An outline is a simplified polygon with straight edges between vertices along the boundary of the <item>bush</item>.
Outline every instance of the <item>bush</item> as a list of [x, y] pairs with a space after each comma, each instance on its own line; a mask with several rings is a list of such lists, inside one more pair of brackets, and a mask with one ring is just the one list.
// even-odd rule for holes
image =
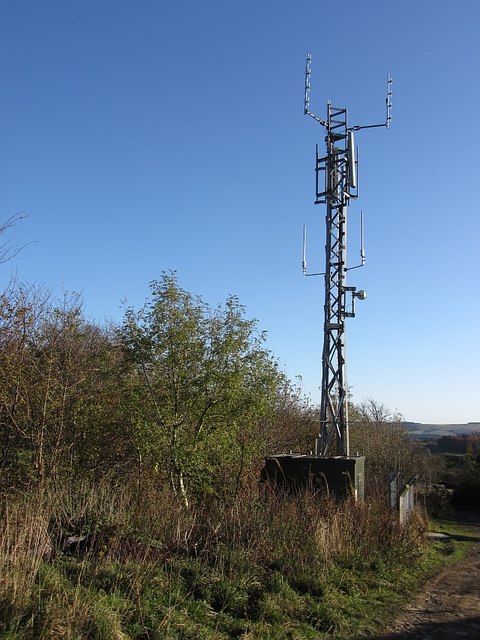
[[452, 504], [456, 509], [475, 510], [480, 510], [480, 476], [464, 480], [454, 489], [452, 500]]

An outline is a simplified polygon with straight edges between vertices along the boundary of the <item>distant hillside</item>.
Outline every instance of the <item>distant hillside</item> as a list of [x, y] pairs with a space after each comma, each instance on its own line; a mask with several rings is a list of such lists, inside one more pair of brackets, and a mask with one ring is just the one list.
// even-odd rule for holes
[[463, 434], [480, 433], [480, 422], [470, 422], [466, 424], [426, 424], [410, 422], [404, 422], [403, 425], [412, 435], [419, 436], [435, 436], [456, 435]]

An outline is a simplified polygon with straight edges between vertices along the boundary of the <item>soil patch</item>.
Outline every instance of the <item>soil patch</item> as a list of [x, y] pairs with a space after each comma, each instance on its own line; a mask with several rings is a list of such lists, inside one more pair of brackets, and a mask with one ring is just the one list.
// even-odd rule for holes
[[459, 520], [474, 525], [471, 536], [468, 537], [473, 543], [466, 556], [461, 561], [447, 567], [439, 574], [430, 580], [399, 617], [384, 634], [377, 636], [377, 640], [454, 640], [459, 639], [480, 640], [480, 513], [459, 515]]

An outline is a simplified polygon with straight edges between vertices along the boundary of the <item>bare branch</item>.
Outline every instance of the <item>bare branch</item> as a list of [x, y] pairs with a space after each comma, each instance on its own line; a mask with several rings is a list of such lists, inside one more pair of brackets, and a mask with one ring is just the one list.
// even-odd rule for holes
[[[13, 240], [7, 240], [0, 244], [0, 263], [4, 263], [15, 257], [29, 242], [20, 247], [17, 247], [12, 244]], [[27, 214], [23, 212], [15, 214], [2, 223], [0, 223], [0, 236], [2, 236], [18, 222], [26, 218]]]

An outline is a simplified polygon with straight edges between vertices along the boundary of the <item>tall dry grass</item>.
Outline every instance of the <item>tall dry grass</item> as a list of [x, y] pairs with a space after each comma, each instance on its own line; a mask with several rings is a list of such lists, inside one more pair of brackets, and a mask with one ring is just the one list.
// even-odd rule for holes
[[98, 483], [85, 480], [35, 489], [28, 494], [5, 498], [0, 514], [0, 563], [2, 584], [6, 584], [5, 575], [22, 567], [26, 568], [24, 582], [17, 576], [11, 585], [15, 593], [25, 593], [27, 585], [34, 578], [41, 562], [60, 552], [67, 536], [95, 533], [112, 526], [123, 539], [153, 542], [174, 554], [204, 557], [214, 556], [220, 546], [241, 550], [263, 561], [282, 551], [296, 556], [314, 554], [326, 563], [349, 552], [375, 550], [394, 544], [400, 540], [414, 537], [410, 529], [396, 526], [395, 517], [380, 500], [364, 503], [347, 500], [338, 502], [328, 497], [306, 493], [290, 496], [270, 491], [260, 493], [257, 486], [245, 487], [234, 503], [226, 503], [211, 496], [188, 509], [166, 486], [146, 485], [143, 491], [106, 480]]
[[21, 607], [29, 602], [42, 559], [47, 557], [53, 551], [49, 531], [49, 513], [42, 500], [33, 500], [23, 495], [5, 503], [2, 512], [0, 536], [0, 600], [10, 602], [12, 607]]
[[[225, 503], [211, 496], [189, 509], [167, 488], [146, 481], [141, 490], [106, 480], [99, 483], [85, 481], [48, 486], [4, 499], [1, 511], [0, 534], [0, 621], [22, 626], [24, 635], [11, 635], [16, 638], [76, 638], [87, 637], [120, 640], [124, 637], [123, 620], [142, 610], [144, 595], [153, 579], [175, 610], [180, 600], [177, 583], [172, 582], [175, 566], [187, 562], [195, 562], [217, 576], [215, 580], [236, 575], [279, 571], [293, 580], [320, 580], [338, 560], [353, 555], [367, 557], [415, 539], [418, 534], [414, 527], [400, 529], [382, 503], [363, 504], [346, 501], [339, 503], [325, 497], [304, 494], [291, 496], [259, 491], [257, 486], [245, 487], [234, 503]], [[67, 537], [90, 535], [91, 546], [72, 558], [65, 555]], [[117, 587], [123, 595], [116, 597]]]

